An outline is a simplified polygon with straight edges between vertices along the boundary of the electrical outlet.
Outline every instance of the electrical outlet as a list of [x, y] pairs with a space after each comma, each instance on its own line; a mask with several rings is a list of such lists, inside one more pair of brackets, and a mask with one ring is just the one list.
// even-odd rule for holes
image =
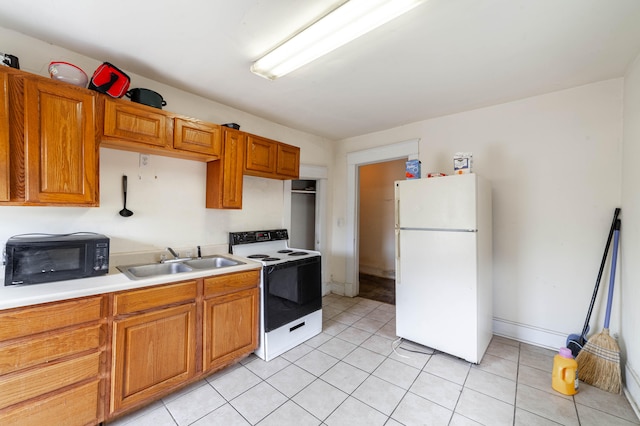
[[149, 155], [147, 154], [140, 154], [139, 159], [139, 167], [145, 167], [149, 165], [150, 161]]

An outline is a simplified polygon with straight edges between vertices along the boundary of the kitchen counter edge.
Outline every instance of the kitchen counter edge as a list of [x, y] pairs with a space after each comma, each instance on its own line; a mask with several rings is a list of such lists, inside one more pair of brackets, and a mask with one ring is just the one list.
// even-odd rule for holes
[[120, 272], [111, 272], [104, 276], [30, 285], [4, 286], [0, 287], [0, 310], [31, 306], [45, 303], [71, 299], [140, 288], [175, 282], [259, 269], [263, 267], [261, 263], [227, 254], [225, 256], [244, 262], [243, 264], [215, 269], [188, 272], [158, 276], [137, 280], [131, 280], [124, 274]]

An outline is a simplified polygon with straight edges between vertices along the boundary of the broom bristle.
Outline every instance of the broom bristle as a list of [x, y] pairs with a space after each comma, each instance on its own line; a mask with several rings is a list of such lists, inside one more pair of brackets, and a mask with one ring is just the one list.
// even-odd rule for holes
[[595, 335], [590, 338], [577, 356], [576, 360], [578, 364], [578, 375], [580, 380], [586, 383], [590, 384], [606, 391], [618, 394], [621, 392], [621, 383], [620, 352], [619, 347], [615, 339], [609, 335], [609, 330], [605, 329], [600, 333]]

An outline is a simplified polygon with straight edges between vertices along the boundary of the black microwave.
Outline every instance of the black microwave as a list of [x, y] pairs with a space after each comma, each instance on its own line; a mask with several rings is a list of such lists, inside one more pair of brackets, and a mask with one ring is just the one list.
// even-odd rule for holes
[[91, 277], [107, 274], [109, 269], [109, 238], [101, 234], [81, 232], [69, 234], [26, 234], [14, 236], [7, 241], [5, 251], [5, 286], [13, 285], [34, 284]]

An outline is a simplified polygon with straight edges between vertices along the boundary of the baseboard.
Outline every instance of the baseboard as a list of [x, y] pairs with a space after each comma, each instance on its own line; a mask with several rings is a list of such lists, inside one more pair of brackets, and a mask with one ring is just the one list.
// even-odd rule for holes
[[395, 270], [384, 270], [374, 266], [359, 265], [359, 271], [360, 273], [377, 277], [388, 278], [395, 279]]
[[[557, 332], [497, 318], [493, 318], [493, 332], [494, 334], [522, 342], [555, 350], [565, 346], [567, 335], [563, 334]], [[640, 417], [640, 406], [638, 402], [640, 401], [640, 376], [628, 362], [625, 364], [625, 381], [623, 390], [626, 397], [639, 419]]]
[[629, 401], [637, 417], [640, 418], [640, 376], [638, 373], [627, 360], [625, 367], [625, 382], [624, 391], [625, 395]]
[[493, 333], [497, 335], [513, 339], [522, 342], [555, 350], [560, 348], [566, 346], [566, 341], [567, 335], [554, 331], [502, 319], [493, 317]]

